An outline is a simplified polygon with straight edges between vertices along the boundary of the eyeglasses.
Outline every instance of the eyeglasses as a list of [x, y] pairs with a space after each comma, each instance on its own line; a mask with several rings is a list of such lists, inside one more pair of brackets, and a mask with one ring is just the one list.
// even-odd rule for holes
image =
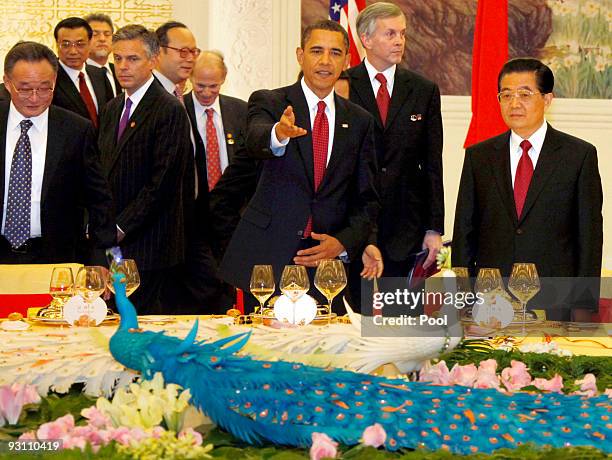
[[20, 89], [16, 88], [12, 81], [10, 83], [13, 88], [17, 93], [21, 99], [27, 99], [33, 97], [36, 93], [41, 98], [48, 98], [52, 95], [54, 91], [54, 87], [46, 88], [24, 89]]
[[59, 47], [62, 49], [67, 50], [73, 47], [76, 49], [81, 50], [85, 49], [89, 44], [88, 42], [84, 41], [70, 42], [72, 41], [63, 41], [59, 43]]
[[535, 92], [527, 89], [521, 89], [514, 91], [505, 90], [497, 94], [498, 101], [503, 104], [507, 104], [511, 102], [513, 98], [517, 97], [520, 102], [526, 103], [530, 102], [533, 97], [537, 94], [544, 94], [539, 92]]
[[187, 58], [190, 54], [195, 58], [197, 58], [201, 52], [202, 51], [198, 48], [193, 48], [191, 49], [186, 47], [182, 48], [178, 48], [169, 46], [162, 46], [160, 47], [171, 49], [179, 52], [180, 57], [183, 58]]
[[107, 31], [93, 30], [93, 36], [96, 37], [98, 36], [111, 37], [113, 33], [111, 31]]

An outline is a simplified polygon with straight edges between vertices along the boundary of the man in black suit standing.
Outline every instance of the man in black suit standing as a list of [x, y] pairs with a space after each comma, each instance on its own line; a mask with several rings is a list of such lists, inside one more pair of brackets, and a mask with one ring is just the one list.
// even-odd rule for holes
[[112, 35], [114, 31], [114, 27], [111, 19], [108, 15], [101, 13], [95, 13], [89, 15], [84, 18], [88, 23], [92, 29], [92, 34], [91, 47], [89, 53], [89, 57], [85, 63], [100, 68], [104, 71], [107, 78], [112, 88], [113, 97], [118, 95], [121, 91], [120, 85], [116, 77], [114, 64], [108, 60], [112, 50]]
[[99, 124], [99, 115], [106, 103], [114, 97], [111, 86], [103, 70], [85, 63], [89, 55], [90, 45], [93, 33], [92, 29], [84, 19], [76, 17], [70, 17], [59, 22], [54, 29], [54, 34], [60, 63], [52, 104], [71, 111], [91, 121], [96, 129]]
[[305, 28], [300, 46], [295, 53], [305, 76], [302, 80], [290, 86], [273, 90], [256, 91], [250, 98], [247, 137], [248, 152], [254, 157], [264, 160], [256, 191], [244, 212], [220, 266], [220, 278], [241, 289], [248, 289], [251, 272], [254, 264], [272, 264], [278, 280], [284, 265], [294, 263], [315, 268], [319, 261], [347, 255], [350, 260], [357, 261], [374, 224], [379, 205], [374, 183], [376, 164], [373, 142], [373, 119], [366, 111], [333, 93], [334, 84], [348, 61], [348, 35], [340, 25], [332, 21], [322, 21]]
[[[452, 259], [453, 265], [468, 267], [474, 276], [481, 267], [499, 267], [503, 276], [509, 276], [514, 262], [535, 263], [540, 277], [600, 277], [603, 238], [601, 209], [603, 197], [595, 147], [589, 143], [556, 130], [546, 122], [544, 115], [553, 100], [554, 77], [550, 68], [533, 58], [519, 58], [507, 62], [500, 71], [498, 85], [501, 114], [510, 131], [467, 148], [465, 156], [455, 216]], [[581, 308], [573, 311], [574, 320], [589, 320], [589, 311]], [[555, 318], [569, 320], [569, 312], [551, 312], [565, 317]]]
[[425, 266], [433, 265], [437, 253], [441, 247], [444, 221], [444, 199], [442, 169], [442, 123], [440, 109], [440, 94], [437, 85], [417, 74], [401, 68], [405, 44], [406, 19], [400, 8], [392, 3], [378, 2], [366, 7], [357, 18], [357, 30], [367, 56], [361, 64], [348, 70], [350, 77], [350, 100], [369, 111], [375, 119], [375, 141], [378, 164], [378, 181], [381, 205], [378, 221], [378, 244], [382, 252], [385, 265], [384, 276], [406, 277], [411, 267], [409, 256], [426, 248], [430, 250]]
[[4, 83], [12, 99], [0, 102], [0, 263], [53, 263], [77, 261], [77, 246], [81, 236], [84, 209], [88, 209], [89, 237], [97, 247], [107, 248], [115, 244], [115, 228], [112, 197], [99, 160], [94, 131], [90, 122], [68, 111], [51, 105], [58, 68], [57, 58], [48, 47], [34, 42], [19, 42], [6, 54], [4, 65]]
[[126, 93], [112, 100], [105, 109], [101, 118], [99, 141], [103, 162], [116, 203], [118, 238], [124, 257], [135, 259], [141, 275], [141, 285], [132, 298], [140, 313], [161, 313], [160, 292], [169, 271], [184, 260], [183, 176], [187, 162], [193, 159], [189, 136], [189, 120], [183, 106], [156, 81], [152, 74], [160, 47], [154, 33], [139, 25], [129, 25], [118, 30], [113, 37], [113, 54], [118, 78]]

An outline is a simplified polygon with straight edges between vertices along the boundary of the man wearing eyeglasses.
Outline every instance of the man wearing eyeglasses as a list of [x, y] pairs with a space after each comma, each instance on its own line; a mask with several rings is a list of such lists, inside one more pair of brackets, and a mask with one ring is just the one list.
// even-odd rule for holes
[[93, 33], [89, 57], [85, 63], [100, 68], [104, 71], [113, 91], [114, 97], [121, 91], [121, 87], [116, 77], [114, 64], [109, 61], [111, 50], [112, 36], [114, 29], [112, 21], [108, 15], [99, 13], [89, 15], [84, 18], [92, 28]]
[[[539, 277], [599, 277], [601, 268], [603, 232], [602, 227], [602, 189], [595, 147], [587, 142], [556, 130], [545, 119], [545, 113], [553, 99], [554, 75], [548, 67], [536, 59], [521, 58], [508, 61], [500, 71], [498, 80], [499, 100], [502, 117], [511, 130], [466, 149], [455, 216], [452, 259], [453, 266], [467, 266], [474, 276], [481, 267], [500, 268], [503, 276], [509, 276], [514, 263], [535, 263]], [[565, 319], [588, 320], [590, 315], [584, 308], [546, 313], [557, 315], [552, 319]]]
[[59, 64], [56, 87], [53, 99], [53, 104], [74, 112], [92, 121], [94, 127], [98, 127], [98, 115], [106, 103], [114, 97], [112, 88], [103, 70], [85, 63], [89, 55], [90, 44], [93, 34], [92, 28], [84, 19], [76, 17], [70, 17], [59, 22], [54, 29], [54, 35], [58, 52]]
[[97, 246], [105, 249], [114, 245], [116, 236], [112, 197], [99, 160], [94, 130], [90, 122], [68, 111], [51, 105], [58, 68], [57, 58], [51, 50], [42, 44], [31, 42], [18, 42], [6, 55], [4, 65], [4, 83], [11, 99], [0, 102], [0, 218], [0, 263], [35, 263], [88, 262], [79, 258], [82, 225], [85, 207], [88, 212], [89, 238]]

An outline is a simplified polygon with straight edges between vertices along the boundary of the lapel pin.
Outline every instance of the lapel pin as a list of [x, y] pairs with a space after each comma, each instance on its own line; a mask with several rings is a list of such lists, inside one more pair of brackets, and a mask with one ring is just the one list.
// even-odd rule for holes
[[422, 114], [413, 114], [410, 116], [410, 120], [413, 121], [418, 121], [422, 120]]
[[342, 123], [342, 128], [347, 128], [349, 127], [348, 123]]
[[133, 120], [130, 124], [130, 127], [133, 128], [137, 125], [136, 124]]
[[226, 134], [227, 142], [229, 145], [233, 145], [235, 141], [234, 141], [232, 133], [229, 132]]

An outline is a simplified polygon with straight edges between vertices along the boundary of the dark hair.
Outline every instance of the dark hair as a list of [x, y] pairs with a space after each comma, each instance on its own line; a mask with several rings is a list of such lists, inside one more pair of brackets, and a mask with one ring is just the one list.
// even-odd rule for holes
[[348, 72], [345, 70], [343, 70], [340, 74], [338, 80], [349, 80], [350, 78]]
[[114, 44], [119, 41], [128, 40], [139, 40], [143, 42], [148, 60], [159, 53], [159, 42], [156, 34], [145, 27], [141, 25], [131, 24], [118, 29], [112, 37], [112, 43]]
[[58, 66], [58, 61], [56, 56], [52, 50], [43, 44], [31, 41], [19, 41], [9, 50], [5, 57], [4, 64], [4, 71], [5, 75], [10, 75], [16, 63], [20, 61], [33, 62], [39, 62], [43, 60], [47, 60], [57, 74]]
[[346, 52], [349, 53], [349, 38], [346, 30], [338, 23], [334, 21], [330, 20], [322, 20], [308, 26], [302, 31], [301, 46], [302, 50], [314, 30], [323, 30], [327, 31], [338, 32], [342, 34]]
[[54, 30], [54, 37], [57, 42], [58, 38], [58, 33], [61, 28], [73, 29], [84, 28], [87, 32], [88, 38], [90, 41], [93, 35], [93, 31], [91, 27], [85, 19], [77, 17], [70, 17], [60, 21], [56, 26]]
[[101, 13], [95, 13], [87, 15], [84, 19], [89, 23], [92, 22], [103, 22], [109, 25], [111, 29], [111, 31], [114, 31], [114, 28], [113, 23], [111, 19], [108, 15]]
[[552, 71], [549, 67], [538, 60], [533, 58], [516, 58], [506, 62], [499, 73], [498, 80], [498, 93], [501, 89], [501, 81], [504, 76], [508, 74], [515, 73], [534, 72], [538, 91], [543, 94], [552, 93], [554, 85], [554, 76]]
[[175, 28], [183, 28], [188, 29], [186, 25], [180, 22], [176, 21], [168, 21], [156, 29], [155, 33], [157, 36], [160, 46], [167, 46], [169, 42], [168, 35], [168, 31]]

